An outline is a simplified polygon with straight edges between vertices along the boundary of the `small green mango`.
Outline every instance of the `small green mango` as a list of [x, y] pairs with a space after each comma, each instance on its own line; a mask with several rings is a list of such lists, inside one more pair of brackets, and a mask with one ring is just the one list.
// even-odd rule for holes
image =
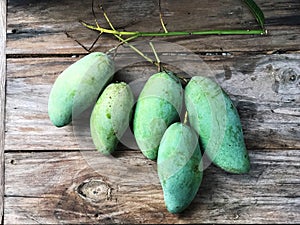
[[132, 108], [134, 104], [134, 97], [132, 92], [129, 86], [126, 83], [123, 82], [119, 83], [113, 83], [107, 86], [104, 90], [93, 109], [90, 119], [90, 129], [93, 142], [97, 149], [99, 151], [106, 155], [112, 153], [115, 149], [120, 139], [128, 127], [132, 114]]
[[159, 147], [157, 161], [157, 168], [160, 181], [163, 191], [165, 204], [168, 211], [172, 213], [179, 213], [188, 207], [196, 195], [202, 181], [203, 173], [202, 159], [198, 139], [198, 135], [187, 125], [180, 123], [174, 123], [168, 128], [164, 134]]
[[210, 160], [216, 165], [228, 172], [240, 174], [249, 172], [250, 168], [250, 163], [247, 151], [245, 146], [242, 128], [237, 110], [228, 96], [217, 83], [208, 78], [199, 76], [195, 76], [190, 80], [185, 89], [185, 102], [188, 113], [189, 121], [192, 127], [196, 130], [200, 137], [201, 144]]
[[137, 102], [134, 117], [133, 130], [134, 128], [134, 134], [138, 145], [143, 154], [148, 158], [153, 160], [157, 158], [157, 153], [160, 141], [165, 131], [170, 124], [178, 120], [182, 108], [183, 96], [183, 90], [179, 79], [170, 72], [161, 72], [151, 76], [146, 83], [141, 92]]
[[60, 127], [67, 125], [72, 121], [72, 116], [75, 118], [95, 103], [100, 93], [112, 79], [114, 72], [114, 63], [106, 54], [99, 52], [95, 52], [87, 55], [76, 62], [63, 71], [57, 78], [51, 90], [48, 102], [48, 113], [51, 121], [55, 126]]

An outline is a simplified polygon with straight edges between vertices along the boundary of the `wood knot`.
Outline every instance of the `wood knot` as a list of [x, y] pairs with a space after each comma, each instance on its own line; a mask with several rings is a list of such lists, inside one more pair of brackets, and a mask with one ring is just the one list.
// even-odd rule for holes
[[76, 189], [76, 191], [80, 197], [85, 198], [83, 199], [88, 200], [94, 202], [99, 202], [107, 200], [111, 200], [112, 196], [111, 197], [112, 191], [112, 189], [109, 184], [102, 180], [96, 179], [90, 179], [81, 183]]
[[278, 68], [272, 72], [275, 77], [275, 80], [274, 89], [276, 93], [283, 94], [288, 94], [295, 95], [300, 93], [300, 69], [295, 67], [283, 67], [279, 68]]

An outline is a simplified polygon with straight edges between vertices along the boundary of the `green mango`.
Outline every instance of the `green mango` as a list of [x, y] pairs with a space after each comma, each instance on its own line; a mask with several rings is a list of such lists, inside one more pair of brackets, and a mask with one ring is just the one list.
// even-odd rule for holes
[[174, 123], [165, 131], [159, 147], [157, 161], [157, 166], [158, 174], [163, 191], [165, 204], [168, 211], [172, 213], [179, 213], [188, 207], [196, 195], [202, 181], [203, 173], [202, 159], [198, 140], [198, 136], [193, 129], [186, 125], [181, 123]]
[[119, 83], [113, 83], [107, 86], [99, 98], [92, 112], [90, 119], [90, 129], [93, 142], [97, 149], [99, 151], [106, 155], [112, 153], [115, 149], [120, 139], [128, 127], [132, 114], [132, 108], [134, 104], [134, 97], [132, 92], [129, 86], [126, 83], [123, 82]]
[[95, 103], [100, 93], [113, 78], [114, 70], [114, 63], [106, 54], [99, 52], [95, 52], [87, 55], [76, 62], [63, 71], [57, 78], [50, 93], [48, 103], [48, 114], [52, 123], [57, 127], [61, 127], [67, 125], [72, 121], [72, 117], [75, 118]]
[[190, 80], [185, 89], [185, 102], [188, 113], [189, 121], [192, 127], [196, 130], [200, 137], [201, 144], [207, 155], [213, 163], [228, 172], [240, 174], [249, 172], [250, 168], [250, 163], [248, 153], [245, 146], [241, 122], [237, 111], [229, 97], [221, 88], [217, 83], [208, 78], [199, 76], [195, 76]]
[[136, 105], [133, 127], [135, 137], [138, 145], [143, 154], [148, 158], [153, 160], [157, 158], [157, 153], [160, 141], [165, 131], [169, 125], [178, 120], [182, 108], [183, 96], [183, 90], [179, 79], [170, 72], [161, 72], [151, 76], [146, 83], [141, 92]]

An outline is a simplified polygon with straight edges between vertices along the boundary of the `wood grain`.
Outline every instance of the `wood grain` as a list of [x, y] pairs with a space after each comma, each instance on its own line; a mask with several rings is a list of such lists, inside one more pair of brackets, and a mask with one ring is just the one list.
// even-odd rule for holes
[[[41, 2], [32, 0], [20, 1], [14, 1], [10, 0], [8, 6], [8, 31], [7, 54], [66, 54], [85, 53], [84, 49], [79, 46], [75, 41], [65, 35], [65, 30], [88, 48], [97, 37], [97, 32], [89, 31], [77, 21], [82, 20], [93, 23], [94, 19], [91, 8], [91, 1], [85, 1], [80, 3], [70, 0], [62, 0], [58, 5], [56, 1]], [[299, 18], [300, 5], [298, 0], [280, 0], [269, 2], [257, 0], [257, 4], [261, 7], [265, 14], [266, 20], [266, 26], [269, 35], [265, 36], [252, 35], [236, 36], [196, 36], [163, 38], [163, 40], [180, 44], [195, 52], [233, 52], [237, 51], [250, 52], [276, 52], [295, 51], [299, 50], [300, 16]], [[165, 22], [169, 31], [180, 30], [190, 31], [195, 30], [218, 29], [248, 29], [257, 28], [255, 20], [243, 3], [239, 0], [212, 1], [206, 0], [199, 2], [195, 0], [183, 3], [179, 0], [166, 0], [161, 2]], [[121, 30], [159, 31], [161, 28], [156, 1], [146, 0], [142, 4], [137, 0], [115, 0], [108, 2], [104, 2], [104, 6], [114, 26]], [[95, 50], [105, 51], [115, 46], [117, 42], [113, 37], [105, 35], [96, 43]], [[97, 16], [101, 24], [107, 27], [100, 11], [96, 10]]]
[[177, 216], [167, 212], [164, 205], [162, 192], [157, 175], [155, 162], [146, 159], [140, 152], [121, 151], [115, 158], [105, 158], [95, 151], [85, 152], [60, 152], [7, 154], [6, 161], [6, 179], [5, 220], [8, 224], [16, 222], [20, 224], [41, 224], [58, 223], [62, 224], [97, 223], [224, 223], [232, 222], [237, 223], [284, 223], [289, 222], [300, 223], [300, 176], [299, 151], [288, 150], [274, 151], [250, 151], [251, 171], [246, 175], [234, 175], [226, 173], [211, 165], [204, 173], [204, 178], [198, 193], [188, 210]]
[[[75, 42], [74, 38], [87, 47], [96, 39], [97, 33], [84, 28], [77, 20], [94, 23], [90, 1], [56, 0], [43, 1], [33, 0], [7, 0], [7, 38], [4, 32], [6, 27], [6, 1], [0, 1], [1, 43], [0, 72], [1, 121], [0, 132], [0, 187], [1, 201], [4, 183], [4, 201], [0, 202], [0, 213], [3, 224], [50, 224], [169, 223], [300, 223], [300, 85], [300, 16], [300, 2], [296, 0], [256, 1], [265, 13], [268, 35], [236, 36], [195, 36], [152, 39], [160, 57], [167, 67], [184, 76], [199, 75], [211, 77], [227, 92], [239, 111], [251, 162], [250, 174], [243, 175], [231, 175], [212, 165], [204, 172], [204, 179], [195, 200], [183, 214], [173, 215], [166, 211], [154, 161], [147, 160], [138, 150], [125, 144], [119, 146], [113, 158], [102, 157], [95, 151], [89, 135], [89, 114], [85, 115], [81, 120], [74, 120], [71, 125], [58, 129], [50, 123], [47, 113], [48, 96], [56, 77], [67, 67], [84, 55], [86, 51]], [[247, 8], [238, 0], [212, 1], [207, 0], [197, 1], [163, 0], [161, 5], [164, 20], [168, 30], [235, 29], [246, 29], [257, 28], [257, 24]], [[161, 31], [157, 1], [149, 0], [114, 0], [101, 2], [116, 28], [122, 30]], [[144, 62], [132, 64], [137, 57], [130, 49], [120, 47], [115, 57], [118, 71], [113, 81], [125, 81], [134, 86], [136, 95], [142, 86], [143, 81], [155, 72], [156, 68]], [[118, 44], [110, 35], [103, 35], [95, 46], [94, 51], [107, 51]], [[95, 6], [98, 22], [107, 27], [99, 9]], [[146, 42], [147, 48], [144, 52], [153, 58]], [[156, 40], [168, 41], [157, 46]]]
[[5, 52], [6, 40], [6, 2], [1, 0], [0, 5], [0, 218], [2, 222], [3, 220], [4, 200], [4, 139], [5, 123], [4, 125], [5, 117], [5, 94], [6, 72], [6, 56]]

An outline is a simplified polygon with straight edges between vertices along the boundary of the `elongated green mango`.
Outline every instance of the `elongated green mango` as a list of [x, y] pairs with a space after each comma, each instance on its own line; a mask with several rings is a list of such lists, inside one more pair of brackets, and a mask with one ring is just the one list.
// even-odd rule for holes
[[146, 83], [138, 99], [135, 111], [133, 128], [135, 137], [138, 145], [143, 154], [148, 158], [153, 160], [157, 158], [157, 153], [160, 141], [165, 131], [170, 124], [179, 119], [179, 115], [182, 109], [183, 95], [182, 87], [179, 79], [169, 72], [161, 72], [151, 76]]
[[157, 161], [157, 168], [160, 181], [163, 191], [165, 204], [168, 211], [172, 213], [179, 213], [189, 206], [192, 201], [195, 197], [202, 181], [203, 173], [202, 159], [198, 139], [198, 135], [187, 125], [180, 123], [174, 123], [168, 128], [164, 134], [159, 147]]
[[237, 110], [236, 109], [229, 97], [221, 88], [218, 84], [211, 80], [211, 79], [199, 76], [194, 76], [189, 82], [185, 89], [185, 102], [188, 113], [189, 120], [191, 125], [197, 132], [199, 134], [201, 143], [207, 155], [213, 163], [228, 172], [235, 173], [247, 173], [250, 168], [250, 163], [247, 151], [245, 146], [242, 128]]
[[72, 116], [75, 118], [95, 103], [100, 93], [112, 79], [114, 72], [114, 63], [106, 54], [99, 52], [94, 52], [82, 58], [70, 66], [61, 73], [56, 80], [51, 90], [48, 102], [48, 112], [50, 119], [55, 126], [60, 127], [67, 125], [72, 121]]
[[90, 120], [90, 126], [91, 134], [93, 142], [97, 149], [99, 151], [106, 155], [107, 155], [113, 152], [120, 139], [128, 127], [132, 114], [132, 108], [134, 104], [134, 97], [132, 92], [129, 86], [126, 83], [122, 82], [120, 83], [113, 83], [107, 86], [104, 90], [93, 109]]

